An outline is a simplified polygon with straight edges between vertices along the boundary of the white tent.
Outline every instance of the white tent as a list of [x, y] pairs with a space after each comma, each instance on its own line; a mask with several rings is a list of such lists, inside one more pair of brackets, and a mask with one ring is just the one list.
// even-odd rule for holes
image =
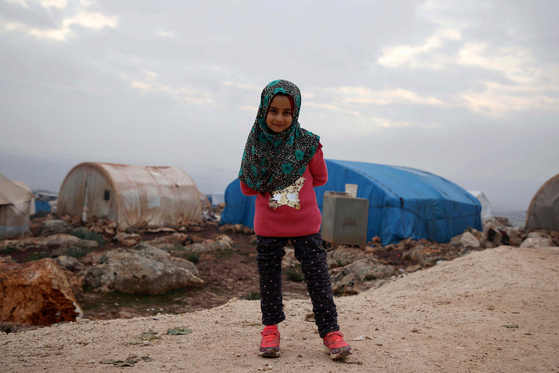
[[60, 189], [57, 207], [59, 213], [80, 217], [85, 220], [90, 217], [105, 218], [117, 223], [121, 228], [144, 224], [148, 226], [157, 227], [168, 225], [178, 225], [190, 222], [197, 222], [202, 220], [202, 204], [199, 192], [193, 180], [183, 171], [175, 167], [156, 167], [112, 164], [106, 163], [81, 163], [73, 168], [66, 177]]
[[469, 193], [473, 195], [476, 199], [478, 199], [481, 204], [482, 208], [481, 213], [481, 217], [482, 223], [492, 219], [493, 217], [491, 210], [491, 204], [489, 200], [483, 192], [479, 191], [470, 191], [468, 190]]
[[[31, 188], [24, 182], [22, 181], [18, 181], [12, 180], [13, 183], [18, 186], [30, 192], [31, 193], [33, 193]], [[29, 213], [30, 215], [34, 215], [36, 213], [35, 198], [33, 197], [30, 204], [30, 209]]]
[[14, 237], [23, 235], [29, 231], [29, 219], [31, 206], [31, 202], [34, 197], [31, 192], [15, 184], [0, 173], [0, 239], [4, 239], [8, 237]]

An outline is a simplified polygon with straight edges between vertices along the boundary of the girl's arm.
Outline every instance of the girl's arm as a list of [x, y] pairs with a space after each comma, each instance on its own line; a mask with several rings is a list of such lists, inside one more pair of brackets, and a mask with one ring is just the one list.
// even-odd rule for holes
[[259, 193], [249, 187], [244, 183], [241, 181], [240, 180], [241, 189], [242, 193], [247, 196], [256, 195]]
[[328, 174], [322, 150], [322, 146], [320, 144], [319, 148], [309, 163], [310, 170], [313, 176], [313, 187], [317, 187], [326, 184], [328, 178]]

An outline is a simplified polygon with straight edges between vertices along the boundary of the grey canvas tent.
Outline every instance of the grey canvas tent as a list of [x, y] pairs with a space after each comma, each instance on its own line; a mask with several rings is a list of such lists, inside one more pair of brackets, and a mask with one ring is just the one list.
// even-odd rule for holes
[[156, 167], [102, 163], [81, 163], [73, 168], [66, 177], [61, 187], [58, 199], [58, 213], [80, 217], [84, 220], [90, 217], [105, 218], [117, 223], [122, 228], [144, 224], [148, 226], [157, 227], [168, 225], [178, 225], [190, 222], [197, 222], [202, 220], [202, 204], [199, 191], [190, 176], [183, 171], [175, 167]]
[[15, 237], [23, 235], [29, 231], [29, 221], [31, 209], [31, 204], [34, 197], [30, 191], [15, 184], [0, 173], [0, 239], [4, 239], [10, 237]]
[[527, 213], [526, 222], [526, 230], [529, 230], [538, 228], [559, 231], [559, 174], [546, 181], [535, 194], [531, 202]]

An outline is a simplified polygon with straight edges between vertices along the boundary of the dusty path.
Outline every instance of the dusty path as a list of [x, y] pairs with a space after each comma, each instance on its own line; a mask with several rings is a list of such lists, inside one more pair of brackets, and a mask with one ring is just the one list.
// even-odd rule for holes
[[[408, 276], [357, 296], [337, 299], [342, 330], [350, 340], [365, 335], [372, 339], [351, 342], [355, 352], [346, 362], [332, 362], [324, 352], [314, 324], [305, 321], [305, 316], [312, 309], [309, 301], [293, 300], [286, 303], [287, 321], [280, 326], [282, 337], [282, 357], [274, 360], [261, 359], [256, 353], [260, 328], [259, 301], [233, 300], [220, 307], [187, 314], [72, 323], [14, 334], [0, 334], [0, 372], [105, 372], [109, 371], [146, 372], [255, 372], [267, 370], [281, 372], [559, 372], [559, 248], [531, 249], [500, 247], [469, 255]], [[131, 355], [140, 360], [131, 367], [123, 368], [99, 363], [108, 360], [124, 360]], [[175, 327], [192, 329], [192, 334], [175, 336], [166, 334], [168, 329]], [[159, 338], [144, 342], [138, 338], [143, 332], [156, 332]]]

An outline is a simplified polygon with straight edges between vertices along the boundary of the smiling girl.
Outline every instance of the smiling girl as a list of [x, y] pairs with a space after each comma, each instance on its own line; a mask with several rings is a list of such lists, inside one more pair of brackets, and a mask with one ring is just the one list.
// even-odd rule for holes
[[262, 357], [280, 357], [280, 335], [277, 325], [286, 318], [283, 309], [281, 282], [281, 263], [285, 252], [284, 248], [290, 239], [295, 249], [295, 256], [300, 261], [313, 307], [317, 327], [327, 351], [333, 359], [339, 359], [351, 354], [351, 348], [344, 340], [337, 322], [337, 313], [326, 261], [326, 252], [322, 247], [322, 239], [319, 233], [322, 220], [313, 187], [324, 185], [328, 178], [326, 166], [318, 136], [300, 127], [298, 120], [301, 104], [301, 95], [297, 86], [285, 80], [276, 80], [267, 85], [263, 90], [256, 120], [249, 135], [244, 151], [239, 176], [242, 192], [246, 195], [256, 195], [254, 226], [257, 237], [257, 258], [260, 281], [262, 320], [264, 326], [259, 352]]

